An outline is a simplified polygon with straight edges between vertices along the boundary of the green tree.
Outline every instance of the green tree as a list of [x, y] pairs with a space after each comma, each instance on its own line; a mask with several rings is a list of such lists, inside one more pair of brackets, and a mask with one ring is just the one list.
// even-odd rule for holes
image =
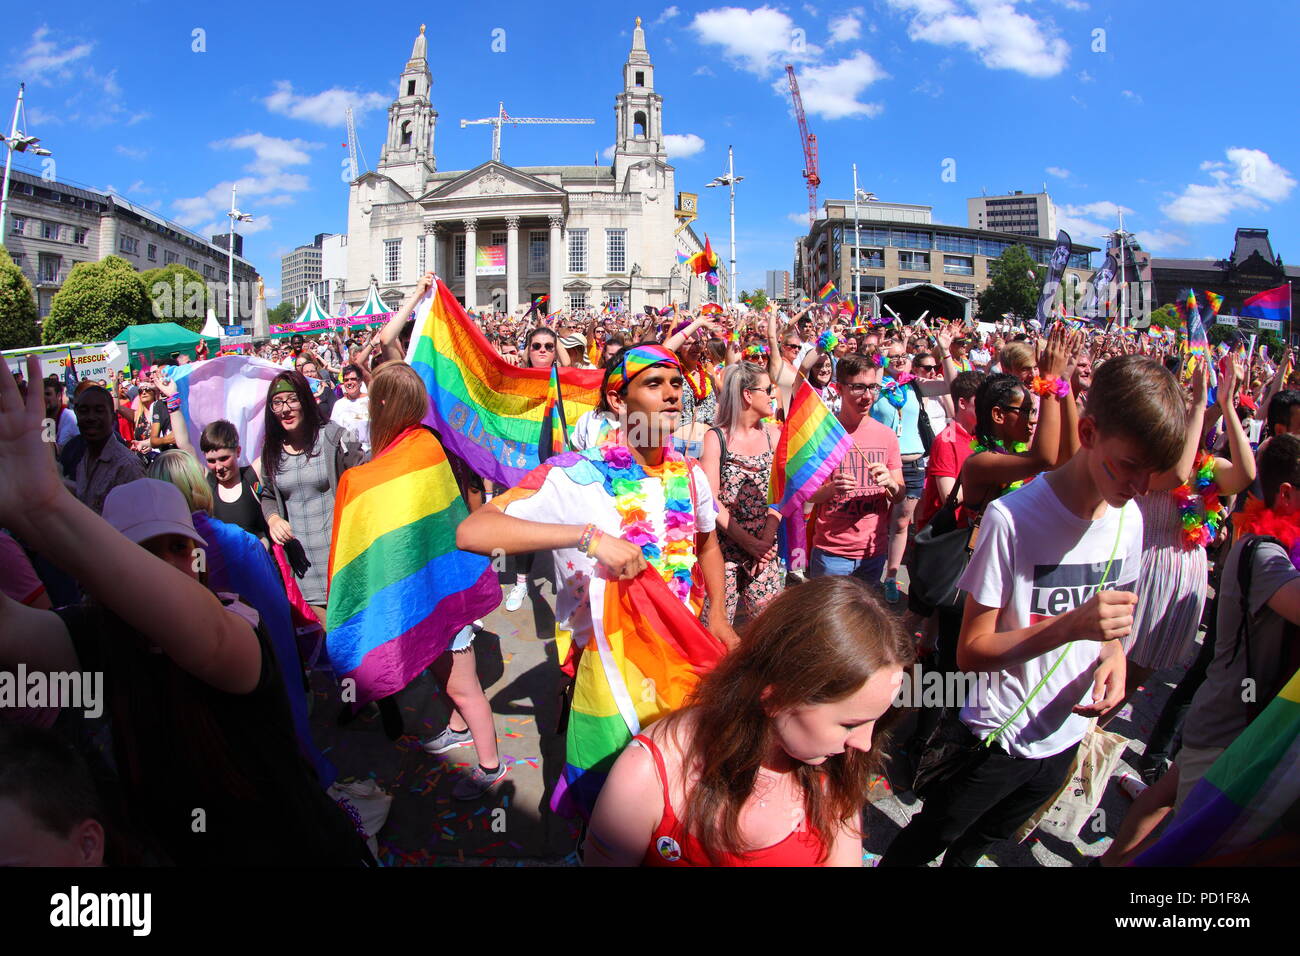
[[128, 326], [156, 321], [142, 276], [125, 260], [115, 255], [98, 262], [83, 262], [76, 264], [54, 299], [43, 327], [43, 342], [47, 345], [76, 341], [90, 343], [107, 341]]
[[10, 349], [32, 347], [40, 344], [40, 336], [38, 328], [38, 308], [33, 289], [27, 278], [5, 250], [0, 246], [0, 349]]
[[298, 310], [291, 301], [281, 301], [281, 303], [267, 312], [268, 323], [274, 325], [286, 324], [292, 322], [296, 318]]
[[[195, 271], [178, 263], [172, 263], [160, 268], [149, 270], [141, 274], [151, 305], [149, 322], [175, 322], [192, 331], [199, 332], [205, 323], [209, 299], [208, 288], [203, 278]], [[180, 296], [176, 295], [178, 276], [180, 280]]]
[[1044, 279], [1044, 270], [1036, 266], [1025, 247], [1017, 244], [1007, 249], [990, 265], [990, 283], [977, 297], [977, 310], [980, 321], [999, 322], [1005, 314], [1010, 313], [1024, 319], [1032, 318], [1035, 314]]
[[1175, 307], [1171, 304], [1166, 304], [1151, 312], [1151, 324], [1158, 327], [1176, 330], [1183, 328], [1184, 323], [1178, 315]]
[[756, 311], [761, 311], [766, 308], [768, 301], [765, 291], [761, 290], [757, 290], [751, 294], [750, 307]]

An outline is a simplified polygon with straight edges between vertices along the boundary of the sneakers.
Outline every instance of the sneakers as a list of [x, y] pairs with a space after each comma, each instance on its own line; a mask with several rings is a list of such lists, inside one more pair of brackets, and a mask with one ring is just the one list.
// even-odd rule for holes
[[426, 741], [422, 742], [421, 746], [424, 751], [430, 754], [440, 754], [471, 743], [474, 739], [468, 729], [461, 731], [454, 731], [449, 726], [436, 736]]
[[502, 762], [496, 769], [490, 772], [485, 772], [481, 767], [476, 765], [471, 774], [460, 779], [453, 788], [452, 795], [454, 799], [465, 801], [474, 800], [479, 798], [504, 777], [507, 771], [507, 766]]
[[895, 604], [899, 603], [901, 595], [897, 582], [895, 578], [887, 578], [884, 582], [884, 595], [887, 602], [891, 604]]
[[509, 612], [514, 612], [521, 608], [527, 593], [527, 583], [516, 582], [511, 589], [507, 596], [505, 603], [505, 610]]

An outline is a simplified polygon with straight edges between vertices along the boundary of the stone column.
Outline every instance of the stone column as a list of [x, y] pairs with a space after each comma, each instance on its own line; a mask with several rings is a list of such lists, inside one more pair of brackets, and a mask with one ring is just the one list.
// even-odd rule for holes
[[519, 253], [518, 240], [520, 217], [516, 216], [506, 216], [507, 234], [506, 309], [509, 315], [513, 318], [519, 305]]
[[463, 222], [465, 233], [465, 266], [464, 287], [465, 309], [475, 309], [477, 305], [476, 272], [477, 232], [477, 218], [465, 218]]
[[549, 284], [549, 300], [546, 312], [553, 312], [567, 306], [562, 300], [562, 277], [564, 268], [561, 232], [564, 221], [563, 216], [552, 216], [548, 218], [550, 227], [548, 252], [550, 269]]
[[433, 221], [425, 221], [424, 227], [426, 250], [426, 269], [434, 272], [437, 276], [442, 277], [442, 266], [440, 250], [443, 235], [443, 231], [439, 224]]

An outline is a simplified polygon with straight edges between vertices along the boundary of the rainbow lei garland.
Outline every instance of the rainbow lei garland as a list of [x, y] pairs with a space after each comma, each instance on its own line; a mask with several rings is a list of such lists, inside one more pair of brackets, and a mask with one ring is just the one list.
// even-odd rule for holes
[[665, 501], [666, 543], [661, 543], [645, 510], [645, 482], [661, 479], [651, 477], [625, 446], [610, 444], [600, 448], [604, 464], [604, 489], [613, 497], [615, 507], [621, 518], [622, 538], [641, 548], [642, 554], [679, 599], [685, 601], [689, 596], [692, 584], [692, 572], [697, 559], [694, 548], [695, 519], [692, 508], [687, 465], [680, 453], [665, 448], [662, 473]]
[[824, 352], [831, 352], [839, 345], [839, 339], [834, 332], [828, 329], [822, 332], [819, 336], [817, 342], [817, 348]]
[[1183, 549], [1188, 550], [1207, 546], [1215, 540], [1223, 527], [1226, 519], [1226, 510], [1218, 495], [1217, 487], [1214, 480], [1215, 462], [1214, 456], [1202, 451], [1198, 453], [1194, 473], [1191, 481], [1178, 487], [1173, 493], [1178, 502], [1183, 536]]
[[[1024, 442], [1014, 442], [1009, 451], [1002, 440], [994, 440], [991, 445], [984, 445], [977, 439], [970, 444], [972, 453], [977, 454], [992, 451], [1003, 454], [1022, 454], [1028, 451], [1029, 445]], [[1003, 493], [1015, 490], [1023, 486], [1025, 479], [1020, 479], [1005, 486]]]

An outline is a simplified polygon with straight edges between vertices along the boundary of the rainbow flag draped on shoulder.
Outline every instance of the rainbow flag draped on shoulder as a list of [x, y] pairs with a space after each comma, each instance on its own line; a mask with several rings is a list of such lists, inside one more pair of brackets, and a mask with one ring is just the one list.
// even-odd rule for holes
[[356, 679], [358, 704], [397, 692], [446, 650], [453, 636], [466, 625], [494, 609], [500, 600], [500, 589], [488, 558], [457, 550], [454, 531], [468, 513], [444, 450], [434, 435], [422, 426], [407, 431], [368, 463], [343, 472], [337, 489], [330, 555], [327, 619], [327, 649], [337, 675]]
[[1295, 836], [1284, 834], [1283, 816], [1300, 800], [1300, 673], [1296, 674], [1245, 731], [1229, 746], [1191, 790], [1170, 827], [1153, 846], [1135, 859], [1134, 866], [1184, 866], [1196, 864], [1225, 865], [1294, 854]]
[[[447, 449], [466, 461], [477, 474], [510, 487], [539, 464], [537, 448], [543, 417], [546, 413], [550, 370], [539, 368], [521, 368], [509, 365], [493, 348], [441, 280], [437, 278], [435, 287], [417, 304], [408, 360], [420, 375], [430, 395], [430, 411], [424, 422], [437, 430]], [[564, 390], [564, 422], [573, 423], [598, 403], [602, 372], [566, 367], [556, 372]]]
[[569, 815], [575, 810], [589, 817], [612, 765], [632, 737], [652, 722], [684, 706], [702, 676], [724, 657], [725, 647], [705, 629], [689, 608], [676, 598], [653, 568], [648, 568], [631, 581], [608, 582], [593, 576], [589, 591], [593, 609], [603, 608], [603, 613], [593, 613], [594, 637], [579, 660], [566, 736], [566, 763], [552, 799], [552, 808]]

